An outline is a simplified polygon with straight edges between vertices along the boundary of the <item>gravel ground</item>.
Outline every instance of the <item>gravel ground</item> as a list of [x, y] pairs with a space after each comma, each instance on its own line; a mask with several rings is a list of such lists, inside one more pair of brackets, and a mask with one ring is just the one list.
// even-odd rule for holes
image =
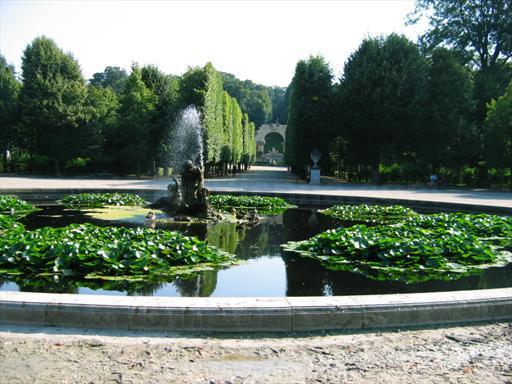
[[176, 335], [110, 331], [18, 327], [0, 326], [0, 383], [218, 383], [340, 383], [344, 382], [377, 383], [512, 383], [512, 323], [496, 324], [432, 329], [392, 331], [352, 334], [344, 333], [284, 335]]

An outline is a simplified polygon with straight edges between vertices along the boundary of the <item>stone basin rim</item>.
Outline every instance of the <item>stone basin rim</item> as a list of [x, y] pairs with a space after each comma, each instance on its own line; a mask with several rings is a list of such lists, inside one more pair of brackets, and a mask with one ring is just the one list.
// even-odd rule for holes
[[496, 289], [399, 294], [344, 296], [300, 297], [251, 297], [247, 298], [233, 297], [206, 298], [194, 297], [109, 296], [16, 292], [0, 291], [0, 324], [60, 327], [113, 329], [180, 332], [306, 332], [311, 331], [356, 330], [432, 326], [477, 322], [512, 321], [512, 288], [498, 288]]

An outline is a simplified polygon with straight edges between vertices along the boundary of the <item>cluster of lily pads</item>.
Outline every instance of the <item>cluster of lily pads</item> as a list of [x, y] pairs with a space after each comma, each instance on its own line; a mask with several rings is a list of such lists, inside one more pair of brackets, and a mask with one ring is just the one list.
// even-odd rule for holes
[[14, 219], [18, 219], [23, 217], [37, 210], [33, 205], [29, 203], [14, 196], [6, 195], [0, 195], [0, 216], [4, 217], [8, 217]]
[[209, 200], [211, 206], [219, 210], [226, 212], [230, 212], [234, 209], [237, 211], [247, 212], [254, 209], [258, 211], [258, 213], [266, 215], [275, 215], [281, 213], [292, 206], [283, 199], [278, 197], [260, 196], [253, 196], [241, 195], [237, 196], [233, 195], [212, 195]]
[[58, 201], [65, 206], [73, 208], [92, 207], [117, 206], [143, 206], [147, 204], [147, 201], [135, 194], [127, 193], [82, 193], [80, 194], [76, 194], [64, 196], [64, 197]]
[[[456, 213], [424, 215], [413, 214], [398, 207], [392, 211], [406, 213], [401, 221], [391, 220], [392, 224], [371, 226], [357, 225], [329, 230], [305, 241], [289, 242], [283, 246], [286, 250], [297, 252], [304, 256], [311, 257], [321, 261], [329, 269], [357, 272], [375, 280], [390, 280], [414, 283], [430, 280], [450, 280], [474, 273], [488, 267], [505, 265], [512, 261], [512, 217], [503, 217], [492, 215], [477, 215]], [[347, 209], [348, 212], [363, 211], [365, 220], [352, 215], [350, 220], [382, 223], [382, 216], [379, 211], [388, 212], [388, 207], [375, 207], [376, 218], [372, 219], [365, 207]], [[337, 207], [330, 212], [344, 212], [344, 208]]]
[[369, 205], [363, 204], [361, 205], [339, 205], [318, 211], [322, 213], [344, 221], [358, 222], [372, 224], [390, 224], [400, 222], [407, 218], [418, 215], [415, 211], [409, 208], [397, 205], [387, 206]]
[[81, 278], [96, 278], [114, 276], [126, 278], [137, 276], [157, 276], [190, 272], [188, 266], [206, 263], [218, 264], [231, 261], [231, 256], [193, 237], [188, 237], [173, 231], [153, 230], [148, 228], [98, 227], [91, 224], [73, 224], [67, 227], [57, 228], [45, 227], [30, 231], [25, 230], [21, 225], [9, 231], [0, 238], [0, 273], [32, 275], [52, 275], [56, 278], [63, 276], [75, 276]]
[[[68, 277], [94, 279], [136, 280], [192, 273], [201, 270], [230, 264], [234, 262], [234, 256], [208, 245], [203, 241], [175, 232], [146, 228], [100, 227], [89, 224], [75, 224], [61, 228], [45, 227], [30, 231], [16, 220], [20, 217], [12, 214], [0, 214], [0, 275], [35, 277], [50, 277], [55, 280]], [[118, 201], [118, 196], [110, 196], [105, 199], [81, 198], [81, 201], [89, 201], [98, 206]], [[35, 209], [25, 202], [12, 197], [8, 199], [10, 207], [23, 207], [24, 213]], [[131, 198], [123, 201], [137, 201]], [[19, 212], [15, 209], [8, 212]]]

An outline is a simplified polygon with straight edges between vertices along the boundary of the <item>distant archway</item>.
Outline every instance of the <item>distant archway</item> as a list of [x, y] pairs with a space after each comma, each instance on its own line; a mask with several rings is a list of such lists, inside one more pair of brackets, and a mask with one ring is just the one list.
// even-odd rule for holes
[[283, 164], [284, 162], [285, 145], [286, 137], [286, 131], [287, 125], [283, 125], [274, 123], [272, 124], [264, 124], [260, 126], [255, 135], [257, 150], [257, 161], [268, 163], [272, 162]]
[[271, 132], [265, 136], [264, 154], [270, 152], [274, 150], [282, 154], [284, 154], [284, 137], [279, 133], [275, 132]]

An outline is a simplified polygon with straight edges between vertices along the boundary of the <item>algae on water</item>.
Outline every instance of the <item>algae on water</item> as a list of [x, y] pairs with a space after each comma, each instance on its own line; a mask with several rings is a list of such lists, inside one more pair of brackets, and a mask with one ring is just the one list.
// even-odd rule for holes
[[155, 212], [157, 219], [165, 217], [165, 214], [161, 211], [153, 209], [136, 206], [106, 206], [99, 208], [87, 209], [84, 211], [87, 216], [96, 219], [108, 221], [121, 221], [131, 223], [143, 223], [149, 212]]

